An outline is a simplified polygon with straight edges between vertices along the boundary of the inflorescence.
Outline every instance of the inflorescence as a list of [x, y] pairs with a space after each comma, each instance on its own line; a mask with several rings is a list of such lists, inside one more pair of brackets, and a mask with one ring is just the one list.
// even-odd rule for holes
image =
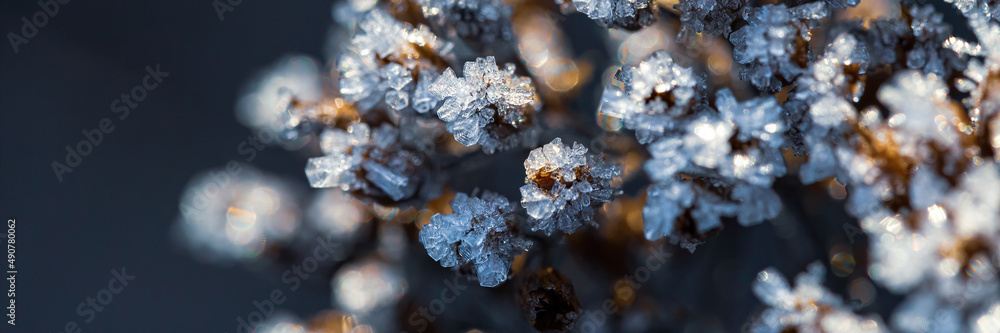
[[[552, 259], [579, 242], [596, 242], [590, 254], [619, 255], [608, 248], [630, 242], [675, 244], [692, 252], [731, 222], [749, 227], [771, 219], [808, 219], [805, 215], [781, 214], [793, 202], [779, 186], [820, 184], [845, 189], [844, 208], [868, 237], [866, 277], [903, 299], [885, 323], [878, 315], [861, 315], [823, 285], [824, 265], [812, 263], [791, 287], [773, 267], [760, 272], [752, 290], [767, 307], [750, 329], [755, 332], [1000, 331], [1000, 100], [1000, 6], [989, 0], [946, 0], [966, 19], [949, 22], [938, 6], [908, 1], [805, 0], [758, 3], [742, 0], [681, 0], [674, 3], [634, 0], [481, 1], [419, 0], [353, 0], [334, 11], [341, 30], [328, 73], [312, 58], [293, 55], [264, 73], [240, 101], [240, 120], [259, 133], [273, 132], [273, 143], [304, 155], [306, 179], [313, 188], [327, 188], [306, 211], [295, 202], [301, 195], [285, 182], [238, 164], [194, 179], [181, 200], [182, 216], [177, 228], [187, 246], [221, 262], [266, 257], [284, 258], [301, 249], [301, 234], [322, 233], [339, 245], [331, 272], [336, 308], [380, 330], [395, 330], [393, 306], [422, 291], [406, 287], [427, 281], [412, 273], [410, 253], [419, 253], [489, 288], [513, 281], [525, 320], [538, 330], [572, 330], [589, 298], [576, 296], [571, 280], [583, 280], [588, 289], [614, 284], [613, 303], [633, 324], [643, 318], [614, 281], [606, 281], [598, 263], [561, 264]], [[589, 18], [593, 26], [657, 35], [665, 49], [644, 51], [628, 63], [607, 69], [596, 111], [575, 94], [589, 81], [589, 57], [572, 58], [560, 20], [531, 12], [560, 10]], [[523, 185], [519, 168], [492, 162], [513, 158], [524, 167]], [[588, 141], [602, 128], [601, 140], [615, 134], [615, 141]], [[293, 319], [277, 318], [271, 326], [295, 325]], [[489, 186], [491, 190], [456, 193], [476, 186]], [[550, 45], [527, 45], [541, 40], [559, 41]], [[689, 49], [701, 45], [723, 46], [717, 49]]]

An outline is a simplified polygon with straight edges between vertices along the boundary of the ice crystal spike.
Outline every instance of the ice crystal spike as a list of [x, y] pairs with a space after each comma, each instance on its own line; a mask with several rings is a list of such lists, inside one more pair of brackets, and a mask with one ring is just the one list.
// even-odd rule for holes
[[794, 288], [790, 287], [784, 277], [775, 268], [768, 268], [758, 273], [753, 285], [753, 293], [768, 307], [751, 326], [751, 332], [786, 332], [790, 331], [807, 332], [847, 332], [870, 333], [887, 331], [878, 315], [862, 316], [854, 313], [839, 297], [823, 287], [822, 282], [825, 269], [818, 261], [808, 265], [807, 272], [797, 275]]
[[379, 9], [373, 9], [358, 23], [357, 32], [350, 38], [350, 44], [337, 60], [337, 68], [340, 75], [340, 92], [346, 100], [355, 103], [360, 110], [367, 111], [377, 106], [383, 105], [394, 112], [398, 113], [411, 107], [418, 112], [425, 112], [438, 102], [426, 93], [427, 85], [444, 68], [449, 67], [448, 63], [452, 58], [453, 43], [439, 39], [424, 25], [413, 27], [407, 23], [398, 21], [386, 12]]
[[454, 213], [445, 215], [437, 214], [431, 218], [430, 224], [424, 225], [419, 234], [419, 238], [430, 256], [444, 267], [452, 267], [471, 266], [476, 273], [480, 285], [487, 287], [495, 287], [507, 280], [513, 257], [530, 248], [531, 242], [520, 235], [511, 204], [505, 197], [486, 191], [481, 197], [470, 197], [463, 193], [457, 194], [451, 204]]
[[700, 98], [702, 82], [691, 69], [677, 65], [666, 51], [660, 50], [653, 53], [636, 66], [625, 66], [615, 74], [616, 83], [609, 84], [604, 91], [601, 102], [600, 111], [603, 115], [623, 120], [625, 128], [636, 130], [640, 142], [647, 143], [662, 135], [665, 131], [675, 128], [673, 118], [692, 113]]
[[407, 147], [400, 142], [398, 129], [387, 124], [371, 130], [366, 123], [355, 123], [345, 130], [329, 129], [322, 134], [320, 146], [326, 155], [309, 159], [305, 171], [311, 186], [316, 188], [337, 187], [345, 191], [352, 191], [377, 199], [387, 199], [398, 202], [415, 196], [424, 181], [426, 166], [423, 155], [413, 149]]
[[447, 130], [454, 135], [455, 140], [467, 147], [478, 143], [484, 152], [491, 153], [516, 147], [534, 145], [539, 130], [537, 126], [537, 113], [541, 107], [541, 103], [530, 78], [514, 75], [514, 64], [508, 64], [502, 69], [497, 66], [494, 57], [490, 56], [465, 63], [463, 70], [463, 77], [457, 77], [449, 67], [440, 75], [429, 88], [430, 93], [444, 102], [436, 111], [439, 118], [447, 123]]
[[807, 67], [811, 57], [810, 41], [811, 37], [810, 30], [819, 24], [819, 20], [826, 17], [828, 13], [823, 2], [812, 2], [789, 8], [782, 4], [776, 5], [765, 5], [761, 7], [746, 8], [743, 15], [748, 24], [731, 34], [729, 38], [734, 47], [734, 61], [746, 65], [741, 71], [741, 77], [759, 89], [770, 92], [776, 92], [787, 82], [791, 82]]
[[658, 14], [658, 9], [655, 1], [643, 0], [572, 0], [572, 3], [576, 10], [586, 15], [599, 24], [604, 26], [629, 30], [636, 30], [649, 25], [656, 21]]
[[526, 171], [525, 185], [520, 188], [522, 197], [521, 204], [527, 211], [533, 231], [541, 231], [548, 235], [558, 231], [568, 235], [584, 224], [597, 225], [593, 219], [595, 207], [611, 199], [619, 193], [612, 185], [612, 180], [620, 175], [620, 169], [600, 156], [587, 153], [587, 149], [582, 144], [574, 142], [572, 147], [564, 145], [560, 138], [555, 138], [552, 142], [531, 151], [524, 163]]
[[512, 7], [502, 0], [416, 0], [424, 16], [438, 26], [446, 27], [452, 33], [466, 40], [473, 41], [482, 46], [492, 46], [499, 42], [509, 41], [513, 34], [510, 18], [513, 11]]

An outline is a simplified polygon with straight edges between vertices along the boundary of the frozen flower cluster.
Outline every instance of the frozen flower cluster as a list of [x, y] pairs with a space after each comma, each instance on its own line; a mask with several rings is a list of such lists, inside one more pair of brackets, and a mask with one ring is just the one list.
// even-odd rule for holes
[[795, 280], [795, 288], [791, 287], [781, 273], [771, 267], [758, 273], [753, 285], [753, 293], [768, 307], [753, 324], [749, 331], [754, 333], [785, 332], [844, 332], [871, 333], [888, 331], [878, 315], [868, 316], [858, 316], [839, 297], [822, 286], [825, 270], [823, 265], [816, 261], [808, 266], [807, 271], [798, 275]]
[[644, 215], [645, 234], [648, 239], [667, 238], [691, 250], [710, 232], [719, 228], [723, 217], [736, 217], [741, 224], [748, 225], [776, 216], [780, 209], [780, 200], [770, 187], [775, 177], [784, 174], [785, 168], [780, 149], [784, 143], [782, 111], [775, 98], [763, 97], [739, 102], [728, 88], [717, 91], [714, 105], [705, 99], [704, 87], [690, 69], [676, 65], [665, 51], [657, 51], [637, 65], [625, 67], [616, 74], [616, 80], [605, 89], [600, 110], [604, 115], [621, 119], [625, 128], [634, 129], [640, 143], [651, 143], [648, 148], [652, 158], [645, 163], [645, 169], [654, 183], [649, 189]]
[[432, 185], [425, 182], [428, 165], [421, 153], [402, 144], [399, 139], [399, 132], [396, 128], [386, 124], [373, 129], [364, 123], [354, 123], [345, 130], [329, 129], [323, 132], [320, 141], [321, 148], [326, 155], [309, 159], [305, 172], [312, 187], [319, 188], [336, 187], [346, 191], [354, 191], [373, 198], [390, 200], [398, 202], [414, 197], [422, 189]]
[[399, 21], [389, 14], [379, 9], [373, 9], [357, 24], [357, 32], [350, 38], [350, 44], [337, 60], [337, 69], [340, 74], [340, 92], [347, 101], [354, 103], [359, 110], [367, 111], [378, 106], [384, 106], [398, 114], [412, 109], [418, 113], [426, 113], [436, 106], [439, 100], [427, 90], [435, 78], [444, 68], [448, 69], [453, 43], [439, 39], [427, 26], [422, 25], [414, 27], [407, 23]]
[[[748, 227], [773, 218], [780, 237], [826, 249], [841, 238], [819, 233], [829, 229], [825, 207], [842, 204], [867, 236], [866, 266], [856, 272], [903, 299], [885, 323], [877, 316], [859, 316], [822, 285], [823, 267], [813, 263], [792, 288], [774, 268], [761, 271], [752, 289], [768, 308], [751, 329], [755, 332], [1000, 332], [1000, 89], [1000, 8], [994, 0], [949, 0], [966, 19], [954, 20], [937, 4], [844, 0], [753, 3], [745, 0], [678, 0], [670, 10], [668, 2], [621, 0], [574, 0], [572, 6], [592, 20], [559, 20], [546, 14], [570, 1], [437, 0], [385, 1], [352, 0], [334, 10], [339, 26], [330, 74], [308, 57], [289, 57], [267, 72], [241, 101], [241, 118], [253, 129], [278, 131], [299, 144], [282, 146], [308, 157], [305, 176], [313, 187], [330, 188], [311, 205], [302, 228], [289, 191], [249, 173], [219, 185], [221, 195], [195, 197], [211, 185], [200, 177], [182, 199], [182, 210], [199, 203], [209, 214], [185, 214], [185, 231], [208, 252], [228, 259], [262, 251], [265, 238], [279, 256], [296, 252], [282, 246], [300, 229], [316, 229], [344, 246], [337, 259], [369, 258], [332, 270], [335, 305], [341, 310], [368, 315], [366, 322], [391, 322], [389, 307], [423, 309], [425, 290], [405, 287], [424, 283], [418, 251], [407, 251], [419, 241], [429, 257], [488, 288], [513, 280], [520, 285], [467, 297], [445, 312], [492, 305], [502, 290], [516, 290], [527, 324], [484, 328], [501, 331], [573, 329], [593, 295], [577, 298], [570, 280], [615, 286], [612, 331], [655, 330], [700, 331], [698, 326], [654, 326], [671, 312], [657, 286], [629, 296], [602, 272], [624, 271], [613, 258], [636, 256], [632, 243], [661, 240], [692, 251], [729, 222]], [[582, 115], [593, 112], [590, 88], [607, 68], [597, 68], [572, 30], [580, 24], [635, 32], [615, 59], [624, 64], [602, 87], [597, 125]], [[569, 268], [557, 258], [584, 245], [611, 255], [577, 260]], [[795, 179], [777, 179], [792, 171], [805, 186], [807, 204], [785, 207], [805, 201], [785, 198]], [[562, 141], [593, 139], [599, 130], [631, 132], [619, 138], [571, 145]], [[438, 326], [450, 319], [419, 327], [378, 326], [379, 330], [405, 329], [459, 331], [467, 327]], [[815, 183], [829, 189], [832, 199], [818, 203]], [[452, 194], [476, 186], [492, 187], [482, 195]], [[499, 193], [520, 190], [520, 208]], [[602, 229], [560, 237], [601, 221]], [[801, 226], [810, 237], [789, 237]], [[512, 156], [526, 171], [508, 166]], [[785, 222], [806, 219], [790, 229]], [[539, 138], [556, 138], [539, 147]]]
[[997, 258], [1000, 253], [1000, 231], [995, 222], [1000, 213], [1000, 169], [989, 158], [994, 156], [986, 126], [976, 126], [960, 104], [950, 97], [948, 84], [933, 71], [903, 70], [877, 89], [877, 105], [859, 98], [864, 90], [865, 71], [869, 58], [862, 43], [847, 34], [841, 34], [828, 48], [827, 53], [798, 80], [800, 87], [793, 92], [786, 106], [792, 114], [803, 111], [804, 121], [796, 127], [802, 131], [810, 159], [799, 171], [804, 182], [814, 182], [834, 175], [849, 187], [848, 212], [860, 218], [862, 227], [870, 235], [872, 250], [871, 277], [892, 291], [910, 295], [894, 314], [893, 327], [902, 332], [942, 331], [973, 331], [992, 306], [998, 302]]
[[666, 51], [660, 50], [653, 53], [637, 65], [622, 67], [614, 76], [616, 82], [607, 86], [601, 100], [600, 112], [604, 115], [621, 120], [625, 128], [635, 130], [639, 143], [649, 143], [664, 135], [666, 131], [675, 129], [677, 125], [672, 119], [695, 112], [703, 93], [703, 80], [694, 74], [693, 70], [676, 64]]
[[457, 77], [449, 67], [428, 87], [431, 94], [444, 102], [437, 110], [438, 117], [447, 123], [447, 130], [454, 135], [456, 141], [466, 146], [479, 144], [487, 154], [523, 145], [528, 146], [533, 145], [538, 133], [536, 113], [542, 107], [530, 78], [514, 75], [515, 68], [514, 64], [508, 64], [501, 70], [497, 65], [493, 56], [489, 56], [465, 63], [462, 77]]
[[617, 28], [629, 30], [636, 30], [649, 25], [656, 21], [659, 12], [655, 1], [645, 0], [573, 0], [572, 3], [576, 10], [586, 15], [600, 25], [612, 28]]
[[584, 224], [596, 225], [594, 219], [595, 207], [612, 199], [619, 192], [612, 185], [613, 179], [619, 176], [621, 171], [617, 166], [604, 160], [603, 156], [588, 154], [588, 149], [575, 141], [572, 147], [563, 144], [561, 138], [555, 138], [552, 142], [531, 151], [524, 163], [526, 175], [525, 185], [520, 188], [522, 197], [521, 204], [527, 211], [532, 231], [540, 231], [548, 235], [558, 231], [569, 235]]
[[419, 239], [426, 249], [431, 258], [441, 263], [442, 267], [451, 267], [472, 266], [480, 284], [485, 287], [495, 287], [507, 280], [513, 257], [529, 249], [532, 243], [520, 235], [511, 203], [503, 196], [490, 192], [486, 192], [480, 197], [470, 197], [463, 193], [457, 194], [451, 204], [453, 214], [436, 214], [431, 219], [430, 224], [424, 225], [419, 234]]
[[816, 27], [828, 14], [825, 4], [821, 2], [814, 2], [791, 7], [781, 4], [746, 8], [743, 13], [747, 25], [732, 33], [729, 38], [733, 45], [733, 56], [735, 61], [745, 65], [741, 72], [741, 77], [759, 89], [769, 92], [776, 92], [787, 82], [794, 80], [808, 65], [812, 56], [812, 50], [810, 45], [811, 35], [810, 30]]
[[647, 203], [643, 211], [645, 236], [649, 240], [666, 237], [692, 251], [708, 233], [721, 227], [723, 217], [735, 217], [741, 225], [751, 225], [776, 216], [781, 211], [781, 200], [770, 187], [775, 177], [785, 174], [785, 166], [780, 149], [783, 143], [781, 132], [783, 128], [778, 103], [772, 98], [760, 98], [739, 103], [728, 89], [717, 91], [716, 112], [705, 112], [699, 115], [675, 120], [685, 126], [649, 146], [652, 158], [645, 163], [645, 169], [654, 183], [648, 190]]

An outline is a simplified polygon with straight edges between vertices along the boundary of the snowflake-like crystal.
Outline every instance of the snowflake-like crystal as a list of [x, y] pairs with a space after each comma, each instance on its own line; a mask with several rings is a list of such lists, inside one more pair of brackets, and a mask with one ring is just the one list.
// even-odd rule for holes
[[424, 225], [420, 231], [419, 238], [430, 256], [444, 267], [453, 267], [470, 265], [475, 269], [480, 285], [487, 287], [495, 287], [507, 280], [513, 257], [529, 249], [532, 243], [519, 234], [512, 206], [505, 197], [491, 192], [486, 192], [480, 197], [470, 197], [463, 193], [457, 194], [451, 204], [453, 213], [445, 215], [437, 214], [431, 218], [430, 224]]
[[597, 225], [593, 220], [595, 207], [610, 200], [618, 193], [612, 186], [612, 180], [620, 175], [620, 169], [613, 164], [605, 161], [603, 157], [587, 153], [588, 149], [578, 142], [571, 147], [564, 145], [560, 138], [555, 138], [552, 142], [531, 151], [524, 163], [526, 171], [525, 185], [520, 188], [522, 197], [521, 204], [527, 211], [533, 231], [543, 231], [547, 236], [557, 231], [569, 234], [584, 224]]
[[489, 56], [465, 63], [463, 70], [463, 77], [456, 77], [454, 72], [449, 68], [434, 81], [429, 90], [435, 97], [445, 101], [437, 111], [438, 117], [447, 123], [447, 130], [454, 135], [456, 141], [466, 146], [479, 144], [487, 154], [519, 146], [529, 146], [534, 144], [538, 133], [536, 114], [542, 106], [530, 78], [514, 75], [515, 66], [509, 63], [501, 70], [497, 65], [493, 56]]

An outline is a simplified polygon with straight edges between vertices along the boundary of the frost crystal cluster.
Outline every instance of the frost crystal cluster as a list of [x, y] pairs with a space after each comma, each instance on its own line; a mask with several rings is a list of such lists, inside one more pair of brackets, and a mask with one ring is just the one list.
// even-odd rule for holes
[[615, 84], [608, 85], [603, 94], [599, 111], [605, 115], [619, 119], [623, 122], [625, 128], [635, 130], [640, 143], [649, 143], [662, 136], [665, 132], [676, 128], [673, 118], [694, 112], [701, 97], [700, 80], [691, 69], [677, 65], [666, 51], [661, 50], [653, 53], [636, 66], [626, 66], [615, 73]]
[[512, 7], [501, 0], [416, 0], [424, 16], [436, 24], [447, 28], [449, 33], [465, 39], [470, 39], [483, 46], [512, 39], [512, 29], [510, 17], [512, 13]]
[[784, 174], [785, 168], [780, 149], [783, 144], [784, 123], [780, 106], [774, 98], [765, 97], [739, 102], [729, 89], [717, 90], [714, 104], [707, 102], [703, 87], [690, 69], [677, 65], [665, 51], [657, 51], [638, 65], [621, 69], [615, 76], [617, 81], [606, 87], [600, 111], [606, 116], [622, 119], [625, 128], [634, 129], [640, 143], [650, 143], [648, 147], [651, 157], [643, 166], [654, 183], [648, 190], [647, 203], [643, 213], [645, 237], [650, 240], [666, 237], [690, 250], [703, 241], [705, 235], [721, 227], [721, 217], [737, 217], [740, 224], [751, 225], [775, 216], [780, 210], [780, 198], [769, 188], [775, 177]]
[[505, 198], [492, 192], [485, 192], [481, 198], [471, 197], [463, 193], [457, 194], [451, 204], [453, 214], [437, 214], [420, 230], [419, 239], [426, 249], [431, 258], [439, 262], [444, 267], [472, 266], [480, 285], [486, 287], [495, 287], [507, 280], [513, 257], [527, 250], [533, 244], [520, 235], [511, 203]]
[[679, 36], [681, 40], [689, 40], [693, 34], [704, 33], [714, 35], [720, 35], [726, 37], [732, 32], [732, 25], [735, 20], [739, 19], [741, 15], [741, 11], [747, 4], [747, 0], [681, 0], [673, 7], [680, 12], [681, 29]]
[[527, 211], [532, 231], [541, 231], [548, 235], [558, 231], [567, 234], [571, 233], [584, 224], [596, 225], [594, 219], [595, 207], [610, 200], [618, 193], [612, 185], [612, 180], [620, 175], [619, 167], [604, 160], [603, 156], [588, 154], [588, 149], [575, 141], [572, 147], [563, 144], [559, 137], [542, 147], [532, 150], [524, 164], [526, 174], [525, 185], [520, 188], [522, 197], [521, 204]]
[[791, 287], [781, 273], [771, 267], [758, 273], [753, 285], [753, 293], [768, 307], [750, 329], [750, 332], [760, 333], [773, 332], [846, 332], [867, 333], [884, 332], [882, 321], [878, 316], [863, 317], [855, 314], [839, 297], [822, 286], [825, 270], [821, 263], [815, 262], [808, 266], [807, 271], [798, 275], [795, 280], [795, 288]]
[[535, 114], [541, 106], [530, 78], [514, 75], [515, 68], [514, 64], [507, 64], [502, 70], [497, 66], [494, 57], [490, 56], [465, 63], [462, 77], [456, 77], [453, 71], [449, 68], [444, 71], [429, 88], [432, 95], [445, 102], [437, 110], [438, 117], [447, 123], [447, 130], [454, 135], [456, 141], [467, 146], [479, 144], [485, 152], [490, 153], [523, 145], [533, 145], [538, 131], [535, 124]]
[[816, 27], [828, 14], [825, 4], [821, 2], [814, 2], [791, 7], [782, 4], [745, 8], [743, 15], [747, 25], [731, 34], [729, 38], [733, 45], [733, 56], [735, 61], [746, 66], [741, 71], [741, 77], [759, 89], [769, 92], [776, 92], [787, 82], [794, 80], [807, 66], [813, 54], [810, 45], [811, 35], [810, 30]]
[[657, 18], [659, 12], [655, 1], [645, 0], [572, 0], [572, 3], [576, 10], [586, 15], [599, 24], [611, 28], [618, 28], [630, 30], [637, 30], [653, 23]]
[[[273, 133], [278, 145], [305, 162], [305, 179], [318, 190], [308, 206], [283, 182], [234, 166], [194, 179], [181, 200], [180, 237], [193, 252], [214, 259], [293, 266], [309, 257], [318, 240], [333, 258], [317, 268], [329, 278], [335, 310], [309, 321], [309, 330], [337, 327], [355, 331], [487, 331], [568, 330], [599, 326], [608, 331], [738, 331], [745, 322], [702, 310], [706, 295], [757, 295], [764, 312], [747, 327], [756, 332], [1000, 332], [1000, 54], [1000, 6], [995, 0], [947, 0], [929, 3], [909, 0], [697, 1], [567, 0], [351, 0], [335, 5], [327, 60], [292, 55], [258, 76], [239, 102], [239, 119], [255, 132], [248, 145], [263, 150], [257, 139]], [[823, 264], [812, 264], [792, 288], [775, 269], [763, 270], [752, 285], [731, 269], [735, 256], [753, 267], [829, 258], [835, 280], [823, 288]], [[463, 288], [464, 277], [493, 289]], [[732, 223], [746, 227], [712, 238]], [[667, 258], [678, 247], [691, 251], [678, 258]]]
[[411, 109], [419, 113], [427, 113], [439, 102], [428, 90], [435, 77], [448, 66], [453, 46], [451, 42], [441, 40], [426, 26], [422, 25], [415, 27], [407, 23], [398, 21], [383, 10], [376, 9], [371, 11], [358, 24], [358, 31], [350, 38], [350, 43], [337, 62], [337, 68], [340, 74], [340, 92], [346, 100], [354, 103], [360, 109], [366, 111], [382, 104], [397, 113]]
[[345, 191], [357, 191], [371, 197], [387, 198], [397, 202], [414, 196], [421, 187], [425, 170], [424, 159], [421, 154], [405, 147], [399, 141], [397, 129], [386, 124], [372, 130], [366, 123], [355, 123], [345, 130], [331, 129], [324, 131], [320, 139], [320, 147], [326, 155], [321, 157], [310, 158], [306, 167], [306, 175], [311, 185], [316, 188], [337, 187]]

